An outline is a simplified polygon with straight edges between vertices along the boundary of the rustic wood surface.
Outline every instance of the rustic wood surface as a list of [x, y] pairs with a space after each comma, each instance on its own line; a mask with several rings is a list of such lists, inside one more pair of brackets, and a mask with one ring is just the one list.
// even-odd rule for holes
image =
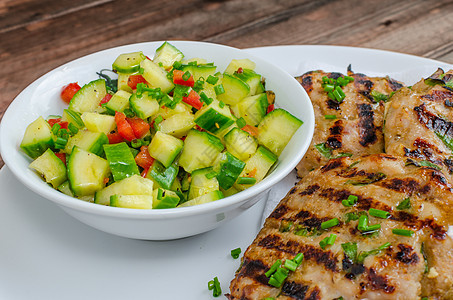
[[[389, 50], [416, 55], [453, 63], [453, 0], [414, 0], [406, 1], [384, 0], [229, 0], [222, 1], [208, 0], [150, 0], [0, 0], [0, 120], [8, 106], [20, 91], [43, 74], [64, 63], [93, 52], [120, 45], [157, 40], [191, 40], [215, 42], [241, 48], [275, 45], [325, 44], [364, 47]], [[0, 157], [0, 168], [4, 164]]]

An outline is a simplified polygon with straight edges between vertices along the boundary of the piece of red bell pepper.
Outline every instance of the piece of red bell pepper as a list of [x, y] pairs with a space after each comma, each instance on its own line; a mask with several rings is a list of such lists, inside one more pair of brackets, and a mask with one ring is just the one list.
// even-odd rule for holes
[[81, 88], [76, 81], [75, 83], [71, 83], [63, 87], [60, 95], [62, 100], [67, 103], [71, 102], [70, 101], [73, 97]]
[[146, 85], [147, 81], [146, 80], [142, 75], [138, 74], [139, 75], [130, 75], [127, 83], [130, 88], [134, 90], [136, 89], [138, 84], [141, 83], [145, 83]]
[[127, 121], [130, 125], [131, 126], [134, 133], [135, 137], [139, 139], [143, 137], [145, 134], [149, 132], [150, 128], [150, 124], [138, 117], [135, 117], [131, 118], [126, 118]]
[[192, 106], [198, 110], [199, 110], [202, 108], [203, 104], [200, 100], [201, 97], [200, 97], [196, 91], [192, 90], [191, 89], [188, 96], [182, 98], [182, 101]]
[[136, 138], [133, 130], [131, 126], [127, 120], [125, 114], [119, 111], [115, 112], [115, 121], [117, 126], [118, 132], [122, 137], [128, 141], [132, 141]]
[[148, 169], [153, 164], [154, 160], [155, 159], [151, 157], [148, 150], [148, 146], [141, 146], [140, 151], [137, 155], [136, 154], [135, 160], [138, 166], [143, 167], [141, 168]]
[[183, 74], [184, 76], [185, 72], [180, 70], [173, 70], [173, 83], [185, 86], [193, 87], [195, 82], [194, 79], [192, 75], [186, 80], [183, 79]]

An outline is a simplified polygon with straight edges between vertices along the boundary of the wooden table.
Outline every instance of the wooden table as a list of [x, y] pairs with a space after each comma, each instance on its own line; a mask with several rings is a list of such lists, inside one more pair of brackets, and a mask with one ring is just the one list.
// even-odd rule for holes
[[[453, 63], [453, 0], [412, 0], [408, 1], [384, 0], [229, 0], [222, 1], [208, 0], [122, 0], [0, 0], [0, 120], [9, 104], [22, 89], [48, 71], [75, 58], [100, 50], [125, 44], [157, 40], [191, 40], [215, 42], [241, 48], [275, 45], [304, 44], [323, 44], [355, 46], [389, 50], [422, 56]], [[0, 168], [4, 164], [0, 157]]]

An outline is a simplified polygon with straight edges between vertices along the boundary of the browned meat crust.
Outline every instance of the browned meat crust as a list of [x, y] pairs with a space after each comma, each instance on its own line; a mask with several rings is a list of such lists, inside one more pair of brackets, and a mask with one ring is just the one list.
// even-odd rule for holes
[[[305, 156], [297, 167], [298, 175], [302, 177], [312, 170], [326, 163], [330, 158], [345, 155], [361, 155], [379, 153], [384, 152], [384, 140], [382, 132], [383, 125], [384, 103], [377, 95], [387, 97], [403, 85], [387, 77], [371, 77], [348, 70], [348, 76], [354, 77], [354, 81], [342, 88], [346, 96], [344, 100], [340, 103], [329, 98], [322, 86], [322, 80], [324, 76], [335, 79], [345, 76], [339, 73], [328, 73], [321, 71], [314, 71], [308, 72], [296, 78], [306, 90], [313, 104], [316, 122], [313, 140]], [[331, 152], [327, 156], [322, 154], [317, 150], [316, 145], [323, 145]], [[327, 119], [325, 115], [331, 115], [337, 117], [334, 119]]]
[[[229, 299], [264, 299], [269, 296], [278, 299], [352, 299], [419, 299], [423, 296], [428, 296], [432, 299], [453, 299], [453, 237], [447, 234], [449, 226], [453, 224], [453, 189], [441, 172], [434, 168], [406, 164], [406, 160], [383, 154], [353, 158], [344, 157], [330, 160], [327, 165], [312, 172], [296, 185], [279, 204], [266, 221], [264, 226], [244, 254], [242, 264], [230, 286]], [[276, 260], [293, 259], [297, 253], [303, 253], [305, 258], [300, 266], [286, 278], [281, 287], [274, 287], [268, 283], [269, 279], [265, 274]], [[377, 233], [365, 234], [358, 230], [358, 220], [349, 220], [354, 212], [356, 216], [366, 213], [371, 207], [389, 212], [391, 217], [385, 219], [369, 216], [369, 223], [382, 225]], [[356, 243], [359, 255], [376, 249], [386, 243], [392, 244], [387, 249], [371, 253], [361, 261], [346, 255], [341, 244]], [[322, 249], [319, 242], [331, 234], [337, 234], [335, 244]], [[339, 225], [324, 230], [320, 228], [322, 222], [338, 217]], [[346, 207], [341, 202], [350, 195], [357, 196], [357, 203], [351, 207]], [[412, 230], [415, 234], [410, 237], [393, 234], [392, 229]], [[404, 199], [409, 199], [410, 208], [398, 206]]]

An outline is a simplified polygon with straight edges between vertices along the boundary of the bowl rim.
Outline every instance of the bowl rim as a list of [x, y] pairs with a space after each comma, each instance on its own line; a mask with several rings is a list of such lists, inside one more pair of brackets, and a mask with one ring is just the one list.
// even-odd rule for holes
[[[14, 98], [5, 112], [0, 127], [0, 152], [6, 165], [12, 172], [18, 180], [34, 192], [59, 205], [87, 213], [106, 216], [126, 218], [153, 218], [157, 219], [185, 217], [210, 212], [223, 211], [227, 208], [233, 209], [247, 202], [246, 200], [266, 191], [285, 177], [292, 171], [305, 154], [310, 144], [313, 135], [315, 123], [313, 107], [309, 101], [309, 110], [303, 124], [309, 139], [290, 161], [290, 162], [276, 173], [272, 173], [257, 184], [236, 194], [226, 197], [220, 200], [194, 206], [154, 210], [147, 210], [124, 208], [99, 205], [81, 200], [64, 194], [47, 185], [38, 186], [29, 181], [25, 180], [21, 174], [23, 170], [15, 164], [7, 149], [7, 141], [3, 133], [6, 129], [5, 121], [12, 117], [11, 112], [15, 106], [19, 105], [18, 101], [27, 91], [35, 88], [51, 74], [88, 58], [110, 52], [129, 48], [152, 47], [156, 48], [166, 41], [150, 41], [123, 45], [105, 49], [91, 53], [67, 62], [45, 73], [31, 83]], [[258, 64], [266, 64], [280, 73], [279, 76], [283, 76], [300, 87], [299, 91], [310, 101], [308, 95], [295, 78], [278, 66], [268, 61], [236, 47], [207, 42], [174, 40], [165, 40], [175, 45], [196, 46], [218, 47], [239, 53], [249, 58]], [[19, 151], [16, 144], [16, 151]]]

